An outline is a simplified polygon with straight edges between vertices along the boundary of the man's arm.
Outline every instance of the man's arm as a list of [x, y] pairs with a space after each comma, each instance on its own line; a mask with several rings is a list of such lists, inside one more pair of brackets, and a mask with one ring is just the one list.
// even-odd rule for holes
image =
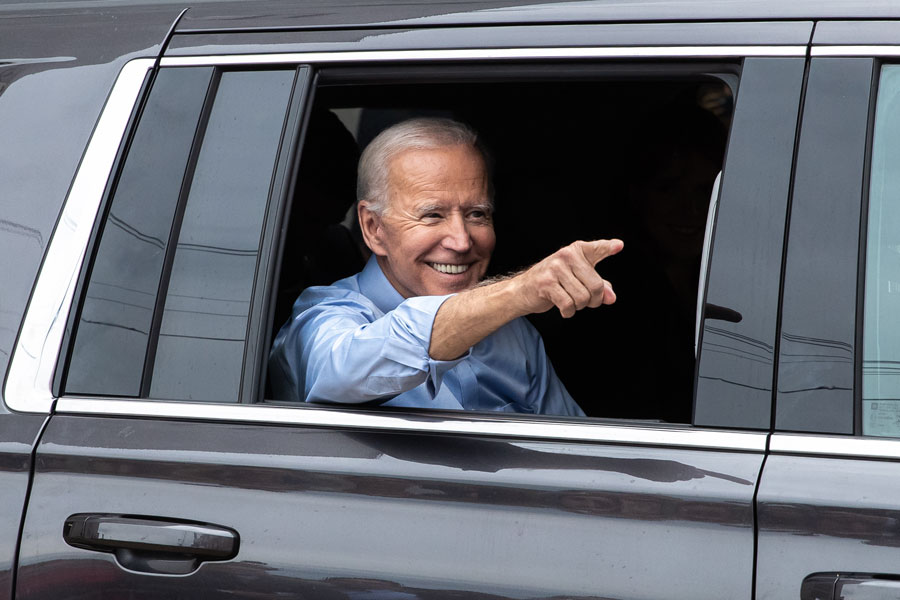
[[[455, 365], [456, 361], [435, 361], [428, 356], [427, 347], [435, 313], [446, 297], [426, 296], [408, 299], [395, 309], [384, 315], [376, 314], [374, 305], [359, 296], [336, 297], [325, 288], [314, 288], [305, 295], [313, 297], [296, 307], [294, 316], [279, 333], [273, 345], [269, 361], [271, 382], [278, 399], [319, 402], [358, 403], [390, 397], [427, 383], [431, 393], [436, 393], [444, 372]], [[326, 290], [321, 302], [316, 302], [314, 296], [322, 290]]]
[[441, 306], [435, 316], [428, 353], [435, 360], [452, 360], [462, 355], [472, 346], [515, 318], [529, 314], [545, 312], [556, 306], [565, 319], [586, 307], [594, 308], [615, 302], [616, 297], [610, 284], [601, 278], [593, 266], [608, 256], [618, 253], [625, 245], [619, 240], [599, 240], [590, 242], [578, 241], [563, 248], [521, 273], [507, 279], [465, 291], [446, 300]]

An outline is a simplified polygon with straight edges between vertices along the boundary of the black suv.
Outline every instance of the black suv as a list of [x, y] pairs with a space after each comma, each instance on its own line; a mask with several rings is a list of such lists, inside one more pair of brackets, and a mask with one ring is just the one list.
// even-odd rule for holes
[[[894, 2], [676, 0], [555, 2], [196, 2], [0, 2], [0, 252], [5, 258], [0, 296], [0, 503], [0, 598], [419, 598], [783, 599], [898, 598], [900, 586], [900, 17]], [[290, 403], [274, 397], [265, 383], [268, 348], [299, 291], [358, 271], [365, 256], [351, 218], [358, 151], [384, 127], [417, 114], [453, 117], [477, 129], [492, 157], [498, 242], [492, 273], [521, 269], [575, 239], [622, 238], [626, 250], [599, 266], [619, 294], [617, 305], [563, 319], [553, 312], [533, 317], [557, 372], [588, 418]]]

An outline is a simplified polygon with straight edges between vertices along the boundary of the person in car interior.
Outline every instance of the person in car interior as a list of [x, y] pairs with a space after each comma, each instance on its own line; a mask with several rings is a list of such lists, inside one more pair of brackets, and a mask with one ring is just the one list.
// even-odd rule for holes
[[269, 359], [270, 383], [276, 399], [355, 404], [374, 402], [394, 406], [584, 416], [555, 373], [536, 329], [523, 316], [557, 308], [565, 318], [586, 307], [596, 308], [617, 300], [611, 285], [596, 272], [595, 264], [623, 248], [622, 240], [575, 241], [531, 267], [511, 276], [482, 282], [494, 247], [492, 191], [486, 159], [475, 132], [465, 124], [442, 118], [414, 118], [382, 131], [365, 149], [359, 162], [357, 189], [359, 224], [372, 255], [361, 272], [330, 285], [306, 288], [294, 304], [291, 317], [277, 335]]

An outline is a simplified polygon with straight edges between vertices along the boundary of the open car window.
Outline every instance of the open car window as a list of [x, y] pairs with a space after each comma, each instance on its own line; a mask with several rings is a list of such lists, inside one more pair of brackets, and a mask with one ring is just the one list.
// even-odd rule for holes
[[737, 78], [733, 72], [698, 69], [677, 74], [648, 71], [643, 77], [579, 72], [545, 81], [522, 76], [487, 82], [484, 75], [455, 76], [453, 80], [416, 83], [337, 69], [321, 71], [309, 119], [288, 220], [272, 322], [274, 335], [289, 317], [292, 303], [307, 286], [328, 284], [361, 271], [368, 254], [355, 221], [353, 176], [360, 151], [384, 128], [414, 116], [435, 116], [456, 119], [474, 127], [488, 151], [494, 189], [497, 242], [488, 275], [502, 275], [525, 268], [572, 241], [617, 238], [625, 240], [625, 251], [600, 263], [599, 272], [614, 285], [618, 298], [616, 305], [581, 311], [570, 319], [562, 319], [556, 310], [528, 317], [540, 333], [558, 376], [588, 416], [691, 423], [694, 392], [698, 305], [704, 244], [714, 225], [707, 218], [714, 183], [722, 168]]

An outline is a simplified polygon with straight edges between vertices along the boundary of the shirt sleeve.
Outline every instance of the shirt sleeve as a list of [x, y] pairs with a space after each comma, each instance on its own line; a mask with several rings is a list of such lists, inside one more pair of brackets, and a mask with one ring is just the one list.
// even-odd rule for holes
[[441, 305], [449, 296], [424, 296], [405, 300], [395, 309], [381, 316], [362, 302], [347, 298], [323, 301], [297, 314], [277, 336], [270, 358], [274, 392], [280, 398], [314, 402], [360, 403], [389, 398], [424, 384], [432, 399], [439, 389], [443, 374], [466, 356], [450, 361], [432, 360], [428, 353], [434, 318]]
[[535, 414], [571, 416], [586, 416], [584, 412], [571, 396], [557, 375], [546, 352], [541, 336], [533, 326], [526, 322], [527, 332], [532, 339], [526, 345], [531, 354], [530, 360], [534, 367], [529, 393], [527, 401]]

